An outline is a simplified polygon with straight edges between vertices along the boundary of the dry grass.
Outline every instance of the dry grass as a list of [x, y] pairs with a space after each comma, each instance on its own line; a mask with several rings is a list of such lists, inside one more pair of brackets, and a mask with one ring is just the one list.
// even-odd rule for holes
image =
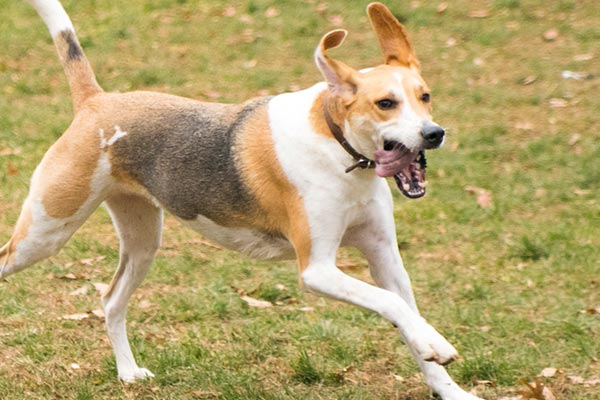
[[[600, 42], [600, 3], [590, 0], [505, 0], [469, 2], [458, 0], [439, 13], [437, 3], [417, 2], [390, 5], [408, 27], [434, 95], [436, 120], [450, 129], [447, 147], [430, 155], [430, 194], [415, 203], [397, 198], [398, 238], [424, 315], [459, 348], [465, 361], [449, 367], [451, 373], [464, 387], [474, 387], [484, 398], [516, 397], [546, 366], [560, 369], [553, 377], [541, 378], [560, 399], [600, 399], [600, 385], [589, 383], [600, 376], [600, 318], [592, 310], [599, 306], [600, 139], [597, 133]], [[0, 399], [426, 399], [431, 398], [404, 346], [388, 323], [367, 312], [304, 293], [298, 288], [295, 264], [254, 262], [209, 245], [168, 217], [164, 233], [164, 246], [147, 281], [136, 294], [129, 313], [129, 331], [138, 359], [158, 376], [152, 382], [121, 386], [101, 319], [67, 320], [64, 316], [101, 308], [92, 283], [108, 282], [117, 260], [117, 243], [107, 214], [99, 209], [59, 255], [0, 284]], [[232, 102], [267, 93], [274, 94], [307, 86], [320, 79], [310, 57], [321, 35], [341, 24], [351, 35], [335, 56], [358, 68], [380, 63], [380, 56], [360, 1], [279, 1], [253, 0], [244, 2], [165, 0], [123, 2], [97, 1], [65, 1], [102, 85], [109, 90], [152, 89], [203, 99]], [[0, 0], [3, 16], [0, 26], [0, 149], [16, 153], [0, 155], [0, 237], [8, 239], [28, 187], [28, 178], [46, 149], [70, 123], [71, 112], [66, 83], [45, 29], [25, 2]], [[368, 280], [363, 260], [351, 249], [339, 256], [351, 273]], [[249, 308], [240, 298], [240, 292], [280, 303], [269, 309]], [[484, 189], [491, 195], [492, 205], [482, 209], [466, 186]], [[590, 73], [590, 79], [562, 79], [564, 70]], [[553, 28], [559, 35], [551, 41], [543, 38]], [[68, 295], [86, 285], [86, 294]]]

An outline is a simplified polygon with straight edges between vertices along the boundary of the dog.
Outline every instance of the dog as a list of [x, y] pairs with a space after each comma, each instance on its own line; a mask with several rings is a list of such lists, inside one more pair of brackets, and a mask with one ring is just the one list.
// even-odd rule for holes
[[[160, 245], [164, 209], [204, 236], [228, 248], [262, 259], [297, 258], [301, 283], [310, 291], [372, 310], [392, 322], [406, 342], [430, 387], [445, 400], [473, 400], [478, 398], [461, 389], [442, 367], [459, 357], [455, 348], [419, 315], [409, 279], [398, 250], [391, 191], [384, 177], [393, 177], [401, 193], [410, 199], [425, 195], [425, 151], [442, 146], [445, 130], [432, 121], [430, 90], [420, 74], [420, 65], [404, 28], [384, 4], [372, 3], [366, 9], [384, 56], [384, 64], [359, 71], [329, 56], [327, 51], [342, 44], [348, 32], [336, 29], [322, 36], [313, 58], [325, 81], [301, 91], [253, 99], [241, 104], [208, 103], [155, 92], [104, 93], [76, 37], [72, 22], [58, 0], [29, 0], [49, 29], [69, 82], [75, 117], [67, 130], [49, 149], [32, 175], [30, 189], [11, 237], [0, 250], [0, 278], [4, 278], [58, 252], [79, 227], [102, 202], [108, 210], [120, 239], [120, 259], [115, 275], [102, 297], [108, 334], [113, 348], [119, 377], [124, 383], [154, 377], [150, 371], [137, 365], [128, 342], [125, 320], [128, 300], [144, 278]], [[341, 245], [357, 247], [366, 257], [376, 287], [347, 275], [336, 267], [336, 251]]]

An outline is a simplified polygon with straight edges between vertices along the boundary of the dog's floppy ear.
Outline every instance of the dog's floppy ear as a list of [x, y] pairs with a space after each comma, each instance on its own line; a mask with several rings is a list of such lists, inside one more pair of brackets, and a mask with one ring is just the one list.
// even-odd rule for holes
[[385, 64], [403, 66], [419, 70], [420, 65], [413, 48], [408, 38], [405, 28], [390, 11], [386, 6], [377, 2], [368, 5], [367, 12], [373, 28], [376, 34], [385, 58]]
[[315, 61], [317, 66], [334, 94], [347, 99], [354, 95], [356, 90], [357, 78], [357, 71], [342, 62], [333, 59], [327, 55], [326, 50], [335, 48], [341, 45], [347, 35], [347, 31], [342, 29], [329, 32], [323, 36], [315, 52]]

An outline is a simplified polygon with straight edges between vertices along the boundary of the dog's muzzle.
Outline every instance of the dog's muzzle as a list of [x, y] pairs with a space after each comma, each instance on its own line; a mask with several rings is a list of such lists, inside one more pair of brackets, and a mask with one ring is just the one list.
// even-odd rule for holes
[[433, 123], [428, 123], [423, 126], [421, 131], [421, 135], [424, 140], [424, 149], [432, 149], [440, 147], [443, 143], [445, 135], [444, 129], [438, 125]]

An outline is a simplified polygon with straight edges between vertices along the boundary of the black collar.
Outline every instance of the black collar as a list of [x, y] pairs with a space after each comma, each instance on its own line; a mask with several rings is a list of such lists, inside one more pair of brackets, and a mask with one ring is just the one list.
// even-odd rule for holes
[[323, 101], [323, 111], [326, 122], [330, 130], [334, 137], [341, 145], [346, 152], [353, 157], [356, 163], [347, 168], [344, 172], [348, 173], [357, 168], [366, 169], [375, 168], [375, 161], [370, 159], [357, 151], [346, 139], [342, 130], [341, 127], [334, 122], [328, 110], [326, 101]]

